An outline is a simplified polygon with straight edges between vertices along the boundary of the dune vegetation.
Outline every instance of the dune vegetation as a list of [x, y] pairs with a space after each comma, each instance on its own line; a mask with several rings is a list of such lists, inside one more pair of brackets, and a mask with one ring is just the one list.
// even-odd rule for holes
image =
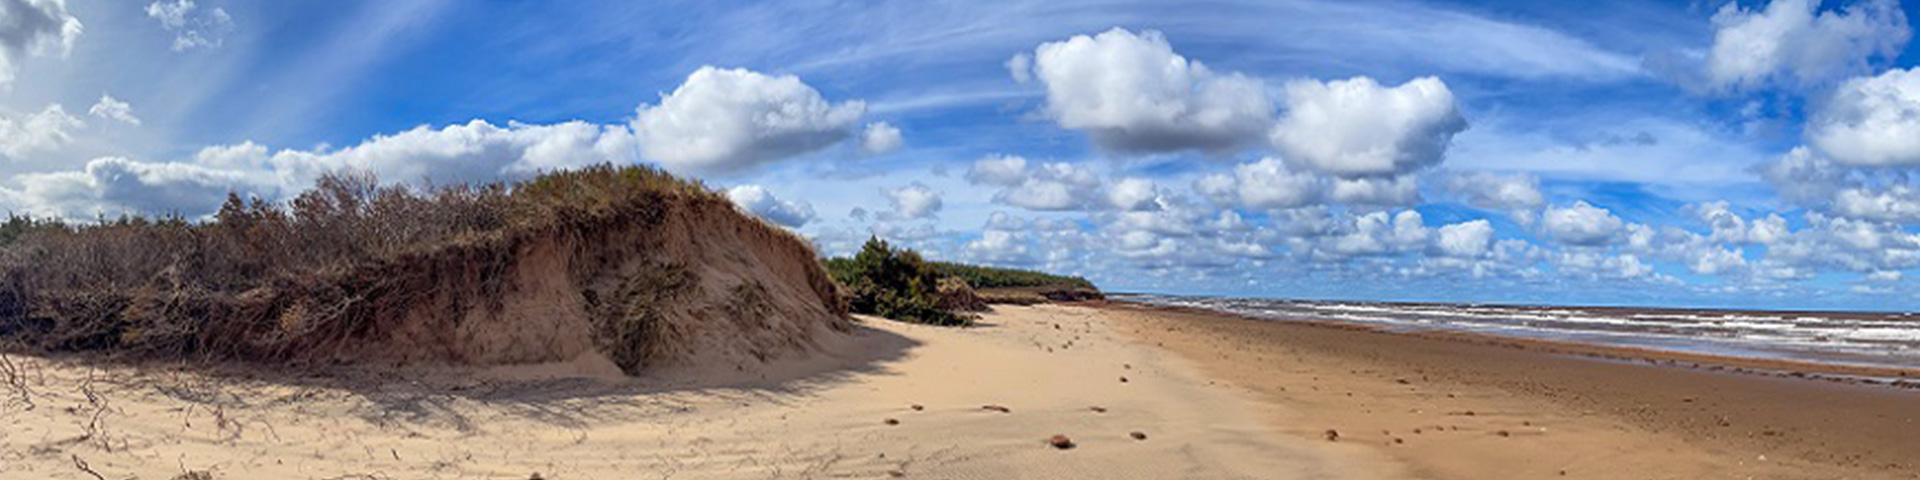
[[[467, 363], [502, 363], [561, 360], [586, 350], [597, 351], [632, 373], [648, 362], [697, 353], [687, 343], [710, 328], [763, 332], [739, 337], [753, 344], [735, 349], [760, 358], [786, 346], [802, 345], [817, 325], [843, 329], [845, 308], [806, 240], [737, 211], [721, 193], [646, 166], [601, 166], [545, 174], [522, 182], [418, 188], [384, 185], [368, 174], [341, 173], [325, 176], [310, 190], [281, 205], [232, 195], [210, 220], [128, 217], [84, 224], [13, 217], [0, 227], [0, 340], [16, 350], [103, 352], [117, 357], [234, 359], [256, 361], [352, 361], [404, 342], [401, 356]], [[503, 338], [503, 332], [529, 332], [542, 339]], [[754, 324], [772, 318], [794, 325]], [[551, 325], [523, 325], [535, 317]]]
[[1094, 284], [1084, 278], [1055, 275], [1036, 271], [929, 261], [913, 250], [895, 247], [883, 240], [872, 237], [854, 257], [830, 258], [823, 261], [828, 271], [846, 290], [852, 312], [877, 315], [903, 321], [941, 325], [967, 325], [974, 317], [967, 312], [985, 311], [987, 303], [1008, 303], [1031, 304], [1052, 300], [1069, 301], [1100, 298]]
[[970, 265], [950, 262], [931, 262], [932, 268], [941, 276], [958, 278], [964, 280], [972, 287], [981, 289], [1059, 287], [1066, 288], [1097, 289], [1092, 282], [1081, 277], [1057, 275], [1038, 271]]
[[846, 290], [850, 309], [854, 313], [869, 314], [909, 322], [953, 326], [970, 324], [972, 317], [941, 306], [939, 294], [941, 276], [914, 250], [894, 247], [884, 240], [873, 238], [864, 243], [862, 250], [850, 258], [832, 258], [822, 261], [829, 273]]

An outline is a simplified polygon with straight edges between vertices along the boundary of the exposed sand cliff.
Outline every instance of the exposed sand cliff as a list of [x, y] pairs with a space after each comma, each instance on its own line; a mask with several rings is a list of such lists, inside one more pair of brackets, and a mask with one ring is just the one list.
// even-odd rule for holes
[[[512, 247], [514, 257], [496, 279], [452, 274], [425, 300], [410, 306], [364, 346], [341, 353], [346, 358], [409, 362], [447, 362], [480, 366], [577, 361], [584, 355], [637, 374], [653, 365], [698, 364], [741, 366], [809, 348], [818, 335], [847, 331], [851, 324], [839, 309], [833, 284], [820, 270], [813, 252], [800, 240], [733, 211], [730, 205], [692, 201], [668, 206], [657, 223], [618, 226], [601, 232], [527, 239]], [[496, 292], [483, 291], [483, 282], [499, 282]]]
[[820, 335], [851, 329], [843, 301], [806, 240], [739, 211], [723, 195], [646, 167], [598, 167], [550, 174], [512, 185], [463, 186], [427, 191], [381, 186], [369, 177], [331, 177], [285, 205], [230, 201], [212, 223], [139, 219], [86, 226], [42, 225], [0, 251], [0, 348], [25, 353], [75, 352], [127, 359], [243, 361], [281, 365], [392, 364], [490, 366], [572, 362], [594, 370], [636, 374], [664, 365], [697, 365], [738, 369], [813, 347]]

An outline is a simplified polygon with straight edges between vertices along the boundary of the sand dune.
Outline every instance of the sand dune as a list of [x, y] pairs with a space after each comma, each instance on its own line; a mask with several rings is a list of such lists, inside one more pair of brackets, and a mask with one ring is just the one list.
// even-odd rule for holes
[[[1097, 310], [1072, 307], [1004, 307], [971, 329], [924, 327], [868, 318], [856, 334], [804, 360], [779, 360], [775, 369], [674, 370], [639, 379], [613, 377], [536, 379], [561, 373], [588, 374], [605, 370], [564, 364], [481, 371], [338, 372], [326, 378], [287, 379], [231, 372], [218, 376], [12, 357], [27, 373], [32, 409], [15, 397], [0, 416], [0, 478], [170, 479], [188, 472], [208, 472], [215, 478], [487, 478], [510, 479], [717, 478], [1389, 478], [1397, 475], [1390, 463], [1356, 446], [1313, 441], [1271, 433], [1273, 412], [1205, 379], [1185, 360], [1121, 338]], [[1053, 435], [1066, 435], [1076, 446], [1062, 451], [1045, 443]]]

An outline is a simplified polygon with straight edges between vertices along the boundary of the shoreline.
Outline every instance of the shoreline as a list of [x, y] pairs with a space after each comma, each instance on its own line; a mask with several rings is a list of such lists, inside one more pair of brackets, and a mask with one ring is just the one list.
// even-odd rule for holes
[[1157, 310], [1171, 313], [1221, 316], [1257, 321], [1295, 324], [1314, 327], [1368, 332], [1545, 352], [1586, 357], [1596, 360], [1629, 362], [1721, 372], [1826, 381], [1840, 383], [1875, 385], [1898, 389], [1920, 390], [1920, 367], [1901, 368], [1873, 365], [1713, 354], [1644, 347], [1599, 344], [1437, 329], [1401, 329], [1329, 319], [1297, 317], [1283, 318], [1265, 318], [1195, 307], [1167, 306], [1110, 300], [1096, 308]]
[[1850, 378], [1861, 373], [1914, 379], [1914, 371], [1862, 369], [1444, 332], [1409, 332], [1335, 322], [1269, 320], [1201, 309], [1110, 302], [1095, 306], [1138, 342], [1170, 350], [1200, 364], [1208, 376], [1280, 408], [1272, 424], [1298, 437], [1317, 439], [1337, 430], [1340, 442], [1365, 443], [1425, 478], [1920, 478], [1920, 393], [1903, 383]]

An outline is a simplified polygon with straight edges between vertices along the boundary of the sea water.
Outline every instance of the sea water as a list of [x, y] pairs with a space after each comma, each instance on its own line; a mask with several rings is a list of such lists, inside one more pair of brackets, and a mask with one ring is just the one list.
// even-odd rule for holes
[[1570, 307], [1421, 303], [1348, 302], [1130, 294], [1116, 294], [1114, 300], [1151, 305], [1197, 308], [1281, 321], [1328, 321], [1376, 326], [1391, 330], [1418, 330], [1459, 332], [1705, 354], [1865, 366], [1911, 368], [1920, 367], [1920, 314], [1895, 313], [1748, 311], [1621, 307]]

